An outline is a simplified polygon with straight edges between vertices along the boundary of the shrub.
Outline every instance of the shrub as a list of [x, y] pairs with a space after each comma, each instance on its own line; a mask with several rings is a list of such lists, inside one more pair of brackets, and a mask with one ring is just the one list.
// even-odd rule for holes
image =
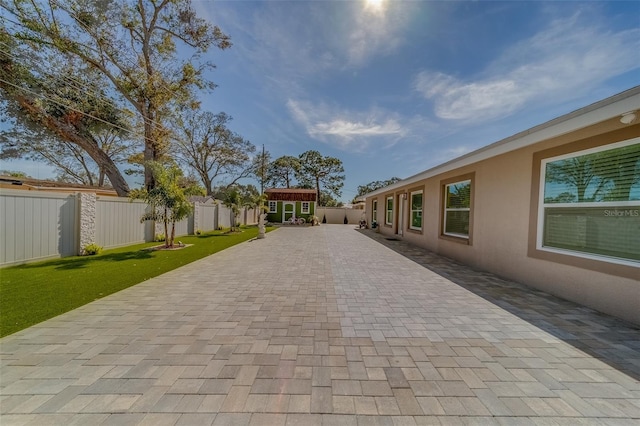
[[83, 248], [83, 255], [96, 255], [101, 253], [103, 248], [94, 243], [91, 243]]
[[159, 242], [165, 241], [165, 235], [163, 234], [156, 234], [155, 237], [154, 241]]
[[195, 235], [202, 235], [202, 231], [198, 229], [198, 230], [195, 231]]

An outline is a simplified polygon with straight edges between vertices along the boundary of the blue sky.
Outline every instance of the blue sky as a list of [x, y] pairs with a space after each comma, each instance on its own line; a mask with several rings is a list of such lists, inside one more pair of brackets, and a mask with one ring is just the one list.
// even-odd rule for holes
[[[260, 147], [264, 144], [274, 158], [284, 155], [298, 155], [309, 149], [342, 159], [346, 174], [342, 200], [351, 201], [359, 185], [375, 180], [409, 176], [453, 158], [640, 84], [640, 3], [632, 1], [596, 2], [509, 2], [343, 1], [219, 1], [193, 0], [195, 10], [231, 36], [234, 47], [225, 51], [212, 50], [207, 56], [218, 67], [209, 76], [219, 87], [202, 99], [204, 108], [213, 112], [224, 111], [234, 117], [229, 127]], [[7, 163], [2, 168], [17, 168]]]

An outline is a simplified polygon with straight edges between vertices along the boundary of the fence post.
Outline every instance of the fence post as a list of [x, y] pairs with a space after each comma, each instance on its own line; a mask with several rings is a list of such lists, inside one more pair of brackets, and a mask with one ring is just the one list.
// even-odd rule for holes
[[193, 211], [192, 215], [193, 219], [193, 227], [190, 231], [189, 229], [190, 234], [191, 234], [195, 235], [198, 230], [202, 230], [203, 228], [200, 223], [201, 219], [200, 218], [201, 214], [200, 209], [201, 203], [196, 201], [193, 205]]
[[96, 213], [97, 197], [95, 193], [77, 193], [80, 214], [79, 215], [79, 239], [78, 254], [83, 256], [85, 247], [90, 244], [95, 243], [96, 233]]

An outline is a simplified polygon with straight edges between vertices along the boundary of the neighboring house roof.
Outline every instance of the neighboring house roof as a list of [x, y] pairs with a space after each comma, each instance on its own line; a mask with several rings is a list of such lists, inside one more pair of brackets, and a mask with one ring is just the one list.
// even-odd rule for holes
[[316, 202], [316, 190], [310, 189], [284, 188], [270, 188], [265, 190], [265, 194], [267, 195], [267, 199], [271, 201], [305, 201]]
[[86, 192], [93, 193], [104, 196], [117, 196], [116, 191], [111, 188], [89, 186], [80, 184], [42, 180], [30, 178], [19, 178], [8, 176], [0, 176], [0, 187], [8, 189], [16, 189], [36, 191], [45, 191], [69, 193]]
[[564, 115], [469, 153], [397, 182], [393, 184], [376, 190], [361, 197], [365, 198], [386, 193], [413, 183], [462, 167], [541, 142], [545, 140], [575, 131], [600, 122], [635, 111], [636, 113], [640, 104], [640, 85], [623, 92]]
[[215, 198], [212, 196], [190, 196], [189, 199], [190, 202], [196, 202], [204, 204], [210, 201], [213, 202], [215, 202]]

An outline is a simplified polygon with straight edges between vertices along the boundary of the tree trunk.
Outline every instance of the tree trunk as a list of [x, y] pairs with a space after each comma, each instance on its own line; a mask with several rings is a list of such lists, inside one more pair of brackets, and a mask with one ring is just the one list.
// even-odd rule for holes
[[317, 199], [316, 201], [318, 206], [321, 206], [320, 195], [320, 185], [319, 180], [320, 179], [316, 178], [316, 191]]
[[130, 190], [127, 183], [119, 170], [113, 161], [99, 146], [96, 141], [89, 137], [80, 135], [75, 127], [52, 117], [43, 112], [40, 108], [32, 103], [29, 99], [20, 96], [16, 98], [22, 108], [28, 113], [30, 118], [40, 124], [66, 141], [77, 145], [84, 150], [97, 163], [98, 167], [102, 168], [109, 179], [118, 196], [126, 197]]
[[143, 155], [144, 165], [144, 184], [147, 191], [149, 191], [155, 187], [155, 180], [153, 176], [152, 170], [148, 167], [147, 163], [151, 161], [155, 161], [155, 152], [153, 138], [153, 126], [149, 119], [145, 119], [144, 128], [144, 146], [145, 146]]
[[165, 241], [165, 248], [169, 248], [170, 247], [169, 238], [170, 238], [168, 230], [168, 210], [166, 207], [164, 210], [164, 216], [163, 221], [164, 221]]
[[205, 188], [208, 196], [213, 196], [212, 180], [205, 174], [200, 175], [202, 176], [203, 183], [205, 184]]

